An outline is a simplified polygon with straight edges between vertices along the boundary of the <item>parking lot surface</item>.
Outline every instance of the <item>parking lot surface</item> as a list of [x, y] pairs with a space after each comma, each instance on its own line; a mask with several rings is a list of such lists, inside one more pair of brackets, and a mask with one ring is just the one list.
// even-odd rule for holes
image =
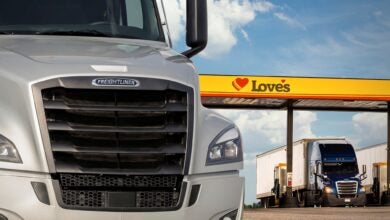
[[245, 210], [244, 215], [244, 220], [299, 220], [317, 220], [321, 219], [340, 220], [383, 220], [390, 220], [390, 207], [371, 207], [357, 208], [353, 207], [351, 208], [344, 207], [340, 208], [297, 208], [289, 209], [275, 208], [263, 209], [249, 210]]

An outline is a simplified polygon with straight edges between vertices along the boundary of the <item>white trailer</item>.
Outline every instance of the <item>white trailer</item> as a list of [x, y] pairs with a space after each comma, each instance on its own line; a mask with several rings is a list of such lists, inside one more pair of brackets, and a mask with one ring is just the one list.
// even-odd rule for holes
[[356, 154], [358, 161], [359, 165], [366, 165], [367, 169], [367, 178], [364, 180], [362, 182], [367, 194], [367, 198], [369, 203], [375, 203], [379, 204], [382, 203], [381, 198], [384, 192], [386, 192], [387, 180], [387, 143], [384, 143], [366, 147], [356, 150]]
[[[274, 194], [270, 191], [274, 186], [275, 175], [279, 177], [281, 187], [280, 192], [284, 193], [286, 189], [287, 182], [286, 175], [287, 177], [286, 168], [286, 154], [287, 146], [282, 146], [267, 152], [257, 155], [256, 161], [257, 171], [257, 180], [256, 189], [257, 198], [259, 199], [272, 196]], [[308, 141], [311, 141], [311, 139], [305, 139], [294, 142], [293, 149], [293, 171], [292, 182], [293, 190], [304, 188], [306, 184], [305, 180], [305, 176], [306, 172], [304, 172], [305, 166], [305, 161], [306, 155], [305, 146]]]

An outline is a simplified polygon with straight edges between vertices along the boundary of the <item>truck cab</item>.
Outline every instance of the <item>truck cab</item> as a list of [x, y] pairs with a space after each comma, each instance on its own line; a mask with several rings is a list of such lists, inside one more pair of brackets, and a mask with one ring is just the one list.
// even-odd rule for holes
[[243, 152], [240, 132], [232, 122], [212, 111], [203, 107], [200, 100], [199, 84], [197, 71], [190, 58], [204, 49], [207, 43], [207, 0], [187, 0], [187, 40], [188, 50], [181, 53], [172, 50], [161, 0], [1, 0], [0, 8], [0, 220], [58, 220], [79, 219], [112, 220], [141, 219], [149, 220], [162, 219], [240, 219], [243, 205], [244, 179], [238, 175], [243, 166]]
[[308, 148], [308, 191], [306, 192], [305, 199], [306, 206], [318, 205], [333, 206], [364, 206], [366, 203], [366, 197], [364, 188], [361, 183], [364, 178], [365, 171], [363, 167], [363, 174], [359, 176], [359, 172], [357, 160], [353, 146], [346, 141], [342, 140], [334, 140], [330, 141], [322, 140], [309, 143]]

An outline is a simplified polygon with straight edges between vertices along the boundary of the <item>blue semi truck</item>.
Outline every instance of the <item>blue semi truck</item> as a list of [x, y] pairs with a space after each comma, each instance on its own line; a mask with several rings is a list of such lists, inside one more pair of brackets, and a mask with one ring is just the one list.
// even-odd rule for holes
[[366, 203], [366, 197], [364, 189], [360, 182], [365, 178], [366, 168], [362, 165], [362, 172], [360, 175], [356, 155], [353, 147], [347, 140], [338, 138], [328, 139], [305, 139], [295, 142], [293, 148], [293, 173], [286, 173], [286, 146], [285, 146], [257, 155], [257, 197], [263, 207], [276, 206], [280, 204], [285, 196], [287, 185], [291, 184], [294, 193], [300, 206], [310, 207], [311, 206], [364, 206]]

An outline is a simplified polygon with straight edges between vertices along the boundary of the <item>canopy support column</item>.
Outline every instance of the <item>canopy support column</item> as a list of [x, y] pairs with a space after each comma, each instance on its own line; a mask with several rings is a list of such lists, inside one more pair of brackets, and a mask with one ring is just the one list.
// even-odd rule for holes
[[287, 107], [287, 181], [286, 192], [286, 196], [283, 200], [281, 207], [291, 208], [294, 207], [298, 207], [298, 198], [293, 196], [293, 192], [292, 183], [293, 185], [292, 178], [293, 174], [292, 170], [293, 166], [293, 117], [293, 106], [294, 100], [288, 100]]
[[378, 195], [382, 198], [380, 200], [382, 204], [386, 206], [390, 206], [390, 144], [389, 146], [390, 142], [390, 102], [387, 102], [387, 184], [386, 182], [387, 190], [382, 194], [384, 195]]
[[390, 102], [388, 102], [387, 105], [387, 191], [388, 199], [390, 196], [390, 144], [389, 146], [390, 142]]
[[287, 113], [287, 181], [288, 181], [286, 190], [287, 192], [287, 197], [293, 197], [292, 186], [292, 180], [291, 178], [293, 162], [293, 113], [292, 100], [288, 100]]

